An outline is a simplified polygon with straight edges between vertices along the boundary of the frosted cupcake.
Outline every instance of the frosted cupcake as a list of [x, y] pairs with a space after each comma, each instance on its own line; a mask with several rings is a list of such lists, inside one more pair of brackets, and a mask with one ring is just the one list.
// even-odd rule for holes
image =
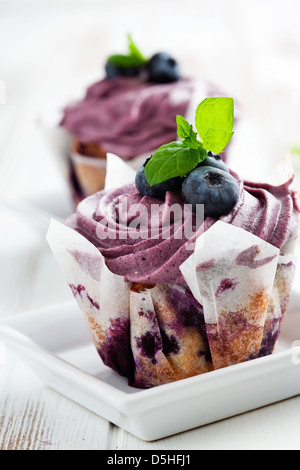
[[196, 110], [196, 125], [199, 136], [182, 116], [177, 116], [178, 134], [181, 140], [162, 146], [140, 168], [125, 185], [101, 191], [85, 199], [65, 224], [52, 222], [48, 235], [48, 241], [86, 318], [97, 351], [105, 364], [128, 379], [129, 384], [136, 387], [147, 388], [186, 378], [261, 357], [273, 353], [288, 304], [295, 269], [293, 254], [297, 233], [299, 210], [297, 195], [292, 188], [293, 176], [284, 184], [277, 186], [243, 181], [226, 166], [219, 155], [231, 139], [233, 123], [233, 101], [227, 98], [205, 99]]
[[87, 90], [84, 99], [65, 107], [60, 126], [68, 132], [71, 137], [71, 145], [70, 152], [72, 181], [79, 200], [104, 188], [106, 171], [106, 157], [108, 152], [116, 155], [137, 169], [143, 160], [162, 145], [176, 138], [176, 124], [175, 119], [177, 114], [186, 115], [191, 98], [193, 89], [191, 80], [182, 77], [178, 62], [167, 53], [157, 53], [147, 60], [134, 44], [129, 35], [129, 55], [114, 55], [108, 58], [105, 68], [105, 78], [90, 86]]

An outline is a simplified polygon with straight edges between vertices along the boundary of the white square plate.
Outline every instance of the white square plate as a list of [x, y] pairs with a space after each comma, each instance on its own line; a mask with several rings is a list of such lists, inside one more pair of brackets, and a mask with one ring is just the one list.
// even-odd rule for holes
[[6, 346], [14, 349], [21, 357], [42, 379], [47, 385], [102, 417], [144, 440], [151, 441], [226, 418], [300, 394], [300, 293], [293, 292], [288, 311], [275, 353], [270, 356], [254, 360], [198, 376], [146, 390], [131, 388], [125, 379], [103, 365], [92, 343], [82, 315], [75, 301], [0, 319], [0, 338]]

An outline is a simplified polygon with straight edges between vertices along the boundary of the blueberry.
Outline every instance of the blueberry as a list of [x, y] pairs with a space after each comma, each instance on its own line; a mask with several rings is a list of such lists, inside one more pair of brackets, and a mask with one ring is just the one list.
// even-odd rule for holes
[[220, 169], [229, 173], [229, 168], [219, 155], [213, 154], [210, 152], [208, 152], [208, 154], [205, 160], [198, 165], [198, 167], [204, 166], [208, 166]]
[[181, 79], [181, 74], [180, 70], [179, 65], [175, 59], [167, 53], [163, 52], [159, 52], [152, 56], [147, 65], [148, 75], [148, 79], [150, 82], [163, 83], [167, 83], [177, 81]]
[[179, 177], [175, 177], [158, 184], [154, 185], [150, 187], [145, 175], [145, 167], [150, 159], [148, 159], [145, 164], [140, 167], [136, 174], [135, 182], [137, 189], [142, 196], [150, 196], [154, 198], [163, 199], [165, 198], [165, 193], [168, 191], [174, 191], [172, 192], [180, 191], [181, 189], [183, 179]]
[[139, 75], [141, 71], [140, 67], [122, 67], [118, 66], [111, 62], [107, 62], [105, 66], [106, 78], [110, 79], [118, 77], [135, 77]]
[[219, 169], [207, 166], [195, 168], [185, 179], [182, 186], [182, 193], [184, 201], [189, 204], [192, 204], [193, 210], [196, 211], [196, 204], [204, 204], [204, 217], [210, 217], [217, 218], [230, 212], [237, 202], [239, 198], [239, 185], [235, 178], [229, 173]]

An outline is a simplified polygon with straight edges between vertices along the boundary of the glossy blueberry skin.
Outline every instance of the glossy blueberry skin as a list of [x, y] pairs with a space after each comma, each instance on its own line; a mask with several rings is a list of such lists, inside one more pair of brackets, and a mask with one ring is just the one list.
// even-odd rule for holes
[[154, 185], [150, 187], [145, 175], [145, 164], [140, 167], [136, 174], [135, 183], [137, 188], [139, 192], [142, 196], [148, 196], [159, 199], [164, 199], [166, 191], [172, 191], [174, 192], [182, 190], [181, 189], [183, 179], [179, 177], [172, 178], [159, 184]]
[[159, 52], [152, 56], [147, 65], [148, 77], [148, 81], [158, 83], [168, 83], [177, 81], [181, 79], [181, 74], [179, 65], [175, 59], [167, 53], [163, 52]]
[[106, 78], [111, 79], [118, 77], [134, 77], [138, 76], [141, 72], [141, 71], [140, 67], [119, 67], [114, 64], [110, 62], [107, 62], [105, 66]]
[[207, 166], [198, 167], [191, 172], [185, 179], [182, 186], [182, 195], [185, 202], [192, 205], [194, 211], [196, 211], [196, 204], [204, 204], [204, 218], [209, 217], [218, 218], [230, 212], [239, 200], [239, 185], [235, 178], [229, 173], [219, 169]]
[[198, 165], [198, 167], [208, 166], [220, 169], [229, 173], [230, 172], [229, 168], [219, 155], [213, 154], [210, 152], [208, 152], [208, 154], [205, 160]]

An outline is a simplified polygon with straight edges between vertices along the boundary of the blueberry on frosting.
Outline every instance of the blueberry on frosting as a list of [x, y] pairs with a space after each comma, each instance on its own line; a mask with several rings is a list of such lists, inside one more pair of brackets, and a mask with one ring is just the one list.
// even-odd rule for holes
[[133, 41], [131, 35], [128, 35], [128, 54], [114, 54], [109, 57], [105, 65], [106, 76], [109, 80], [118, 77], [136, 77], [145, 72], [146, 80], [150, 82], [159, 83], [169, 83], [177, 81], [181, 79], [181, 75], [178, 62], [171, 56], [164, 52], [158, 52], [148, 59], [144, 56]]
[[141, 195], [160, 199], [164, 199], [165, 195], [167, 191], [180, 191], [182, 183], [182, 178], [178, 177], [172, 178], [165, 181], [161, 183], [150, 186], [146, 178], [145, 173], [145, 167], [150, 160], [151, 156], [139, 169], [136, 174], [135, 183], [137, 189]]
[[117, 77], [136, 77], [140, 75], [144, 67], [148, 61], [143, 55], [136, 45], [133, 41], [131, 35], [128, 35], [128, 50], [127, 54], [114, 54], [108, 57], [105, 66], [106, 76], [109, 80]]
[[239, 184], [230, 171], [228, 167], [219, 155], [223, 151], [233, 135], [234, 109], [232, 98], [221, 97], [219, 98], [207, 98], [199, 104], [196, 110], [196, 117], [195, 121], [198, 134], [194, 131], [193, 127], [183, 116], [177, 115], [176, 119], [177, 125], [177, 134], [180, 139], [161, 146], [146, 162], [144, 166], [140, 168], [136, 176], [136, 187], [141, 194], [156, 197], [164, 198], [166, 191], [181, 191], [183, 202], [190, 204], [196, 213], [197, 205], [204, 205], [204, 217], [218, 218], [229, 213], [238, 202], [240, 191]]
[[141, 67], [136, 67], [130, 66], [132, 67], [119, 66], [112, 62], [107, 61], [105, 68], [106, 76], [108, 79], [112, 79], [118, 77], [135, 77], [139, 75], [141, 71]]
[[184, 201], [189, 204], [192, 204], [194, 210], [196, 210], [196, 204], [204, 204], [204, 217], [210, 217], [217, 218], [230, 212], [239, 200], [239, 186], [237, 180], [229, 173], [220, 169], [207, 166], [203, 166], [195, 169], [187, 175], [182, 186], [182, 193]]
[[198, 167], [204, 166], [208, 166], [220, 169], [229, 173], [229, 168], [228, 166], [219, 155], [213, 154], [212, 152], [208, 152], [208, 154], [204, 161], [200, 163], [199, 163]]
[[148, 77], [149, 82], [163, 83], [167, 83], [177, 81], [181, 79], [181, 74], [178, 62], [171, 56], [167, 53], [163, 52], [159, 52], [152, 56], [147, 65]]

